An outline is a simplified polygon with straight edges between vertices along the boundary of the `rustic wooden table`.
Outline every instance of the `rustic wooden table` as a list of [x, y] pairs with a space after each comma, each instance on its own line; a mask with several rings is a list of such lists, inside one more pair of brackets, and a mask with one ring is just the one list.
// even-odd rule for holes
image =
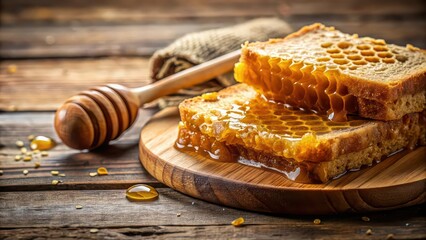
[[[129, 87], [142, 86], [149, 83], [148, 59], [153, 52], [186, 33], [230, 25], [260, 16], [279, 16], [286, 20], [295, 28], [319, 21], [346, 31], [386, 39], [392, 43], [402, 44], [409, 43], [422, 48], [426, 48], [426, 6], [423, 0], [398, 0], [302, 1], [291, 0], [245, 1], [167, 1], [163, 0], [149, 1], [124, 0], [120, 1], [46, 1], [0, 0], [0, 111], [0, 217], [0, 238], [97, 238], [130, 239], [137, 237], [162, 238], [280, 238], [297, 239], [316, 238], [339, 239], [384, 239], [393, 237], [399, 239], [426, 239], [425, 206], [417, 206], [393, 211], [326, 216], [277, 216], [238, 210], [201, 201], [181, 194], [160, 183], [145, 171], [138, 160], [138, 143], [140, 130], [156, 109], [142, 109], [135, 125], [118, 141], [99, 151], [83, 152], [73, 150], [61, 144], [52, 127], [54, 111], [65, 99], [91, 86], [107, 83], [120, 83]], [[17, 140], [25, 140], [29, 134], [51, 136], [60, 143], [41, 162], [40, 168], [34, 168], [35, 161], [15, 161], [14, 157], [19, 151], [15, 144]], [[129, 202], [125, 197], [125, 189], [136, 183], [144, 183], [156, 187], [160, 194], [159, 200], [150, 202]], [[111, 174], [105, 176], [90, 177], [89, 173], [101, 166], [106, 167]], [[245, 227], [233, 228], [230, 221], [243, 216], [246, 221]], [[52, 169], [67, 174], [63, 177], [51, 176]], [[58, 185], [51, 185], [55, 178], [64, 181]], [[317, 218], [322, 220], [318, 226], [312, 222]], [[76, 209], [76, 205], [81, 205], [83, 209]], [[30, 171], [26, 176], [24, 170]]]

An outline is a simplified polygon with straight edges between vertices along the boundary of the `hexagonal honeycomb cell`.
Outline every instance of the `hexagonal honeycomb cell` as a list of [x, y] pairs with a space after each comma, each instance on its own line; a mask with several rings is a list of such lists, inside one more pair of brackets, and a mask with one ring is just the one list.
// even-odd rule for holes
[[[305, 27], [283, 39], [274, 39], [264, 42], [246, 43], [243, 47], [240, 62], [235, 65], [235, 80], [251, 85], [268, 99], [293, 105], [302, 108], [328, 114], [329, 119], [336, 121], [346, 121], [346, 114], [354, 114], [369, 118], [384, 120], [398, 119], [408, 112], [421, 111], [426, 101], [422, 95], [426, 88], [426, 80], [424, 72], [426, 68], [426, 52], [409, 46], [404, 47], [388, 44], [383, 39], [360, 38], [356, 35], [351, 35], [340, 32], [331, 27], [326, 27], [320, 24]], [[410, 78], [410, 74], [417, 75], [421, 78], [413, 81], [417, 87], [409, 90], [411, 93], [401, 93], [408, 90], [402, 89], [402, 82]], [[404, 109], [394, 103], [403, 98], [408, 98], [411, 102], [418, 102], [416, 109]], [[409, 96], [416, 95], [417, 100], [411, 100]], [[337, 91], [344, 88], [348, 90], [343, 92]], [[379, 103], [366, 105], [367, 102]], [[419, 71], [423, 71], [423, 75], [418, 75]]]
[[[426, 137], [426, 125], [419, 122], [419, 115], [413, 115], [402, 120], [388, 121], [373, 121], [351, 115], [346, 122], [335, 122], [328, 119], [326, 115], [321, 115], [285, 104], [275, 102], [267, 99], [246, 84], [239, 84], [216, 93], [216, 101], [199, 97], [185, 100], [179, 107], [181, 118], [176, 146], [179, 150], [188, 151], [194, 151], [209, 158], [220, 161], [235, 161], [241, 158], [253, 161], [267, 168], [276, 169], [292, 178], [295, 171], [306, 171], [316, 176], [316, 180], [325, 181], [345, 171], [348, 167], [343, 165], [348, 161], [352, 161], [348, 168], [355, 168], [367, 164], [371, 164], [374, 159], [379, 161], [381, 157], [417, 141], [419, 136]], [[345, 102], [340, 96], [335, 96], [341, 99], [332, 102]], [[412, 140], [406, 142], [407, 136]], [[334, 108], [342, 108], [341, 105]]]

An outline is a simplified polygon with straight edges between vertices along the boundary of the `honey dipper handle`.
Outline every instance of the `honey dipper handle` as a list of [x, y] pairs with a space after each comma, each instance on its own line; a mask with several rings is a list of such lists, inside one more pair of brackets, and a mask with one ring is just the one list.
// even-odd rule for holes
[[186, 88], [206, 81], [226, 72], [232, 70], [240, 55], [240, 49], [222, 56], [201, 64], [195, 66], [172, 75], [152, 84], [143, 87], [130, 89], [139, 99], [140, 106], [144, 104], [163, 96], [176, 92], [180, 89]]

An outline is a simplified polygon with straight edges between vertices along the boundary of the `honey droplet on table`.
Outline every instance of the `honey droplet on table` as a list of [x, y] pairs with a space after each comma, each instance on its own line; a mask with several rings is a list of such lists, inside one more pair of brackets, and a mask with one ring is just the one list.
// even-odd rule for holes
[[243, 225], [245, 221], [244, 218], [240, 217], [236, 219], [231, 222], [232, 225], [236, 227], [238, 227], [242, 225], [242, 223]]
[[97, 174], [100, 175], [108, 175], [108, 170], [104, 167], [99, 167], [97, 170]]
[[42, 136], [37, 136], [31, 141], [30, 145], [31, 149], [36, 150], [36, 149], [41, 150], [49, 150], [56, 146], [56, 144], [54, 140], [48, 137]]
[[142, 184], [136, 184], [138, 185], [134, 185], [127, 189], [126, 194], [127, 199], [131, 200], [132, 201], [146, 201], [153, 200], [157, 198], [159, 194], [158, 193], [154, 188], [148, 185]]

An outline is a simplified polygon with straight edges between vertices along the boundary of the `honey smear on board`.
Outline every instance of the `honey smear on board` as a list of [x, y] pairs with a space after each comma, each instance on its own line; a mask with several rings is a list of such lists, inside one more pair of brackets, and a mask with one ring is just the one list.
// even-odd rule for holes
[[127, 189], [126, 194], [127, 199], [131, 201], [149, 201], [154, 200], [158, 198], [159, 194], [156, 190], [156, 189], [148, 185], [142, 184], [136, 184]]

